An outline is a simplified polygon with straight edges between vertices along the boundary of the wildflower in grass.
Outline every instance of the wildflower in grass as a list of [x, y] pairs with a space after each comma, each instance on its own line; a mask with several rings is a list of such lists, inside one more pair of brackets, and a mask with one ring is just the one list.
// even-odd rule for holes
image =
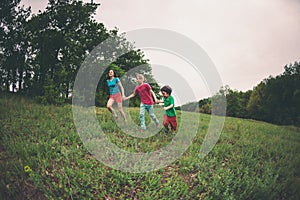
[[24, 170], [27, 174], [28, 173], [32, 172], [32, 168], [31, 170], [30, 166], [26, 165], [25, 167], [24, 165]]

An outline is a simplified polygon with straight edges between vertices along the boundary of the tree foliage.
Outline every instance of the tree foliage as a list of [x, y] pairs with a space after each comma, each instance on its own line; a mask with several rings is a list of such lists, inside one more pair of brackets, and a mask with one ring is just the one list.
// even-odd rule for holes
[[262, 81], [258, 86], [254, 88], [248, 104], [248, 109], [249, 113], [253, 118], [279, 124], [291, 124], [300, 125], [300, 109], [299, 105], [300, 99], [300, 62], [295, 62], [295, 63], [287, 65], [283, 68], [285, 69], [284, 73], [275, 77], [270, 77]]
[[[72, 95], [75, 78], [78, 71], [84, 61], [100, 43], [111, 37], [116, 39], [116, 46], [110, 46], [98, 53], [94, 59], [100, 63], [99, 60], [111, 60], [110, 66], [115, 66], [115, 70], [120, 71], [122, 75], [140, 65], [144, 66], [139, 70], [152, 80], [151, 68], [140, 50], [134, 50], [134, 46], [125, 39], [124, 34], [119, 34], [119, 29], [107, 30], [103, 24], [98, 22], [93, 18], [96, 10], [99, 5], [92, 3], [84, 3], [79, 0], [49, 0], [45, 10], [35, 15], [30, 15], [30, 9], [18, 7], [20, 0], [6, 0], [0, 2], [1, 16], [0, 32], [1, 36], [0, 47], [0, 75], [1, 91], [23, 93], [35, 97], [43, 103], [54, 103], [56, 104], [68, 101]], [[96, 98], [96, 105], [104, 106], [108, 92], [104, 75], [99, 82]], [[127, 52], [116, 59], [112, 56], [120, 54], [118, 52]], [[157, 85], [154, 84], [155, 92], [158, 93]], [[99, 67], [107, 67], [107, 65], [103, 66], [99, 63]]]
[[[44, 103], [60, 104], [69, 101], [74, 92], [80, 93], [82, 91], [73, 91], [76, 74], [84, 61], [88, 56], [92, 57], [93, 64], [106, 69], [98, 82], [95, 99], [89, 99], [88, 104], [95, 104], [101, 106], [105, 106], [108, 95], [108, 89], [106, 85], [107, 71], [112, 68], [119, 73], [121, 80], [125, 87], [125, 92], [128, 96], [136, 86], [135, 77], [136, 73], [143, 73], [156, 94], [159, 96], [159, 87], [153, 78], [151, 68], [142, 51], [134, 48], [133, 44], [127, 41], [124, 34], [120, 34], [118, 29], [107, 30], [103, 24], [94, 20], [95, 12], [99, 5], [92, 3], [84, 3], [80, 0], [49, 0], [45, 10], [32, 16], [30, 8], [20, 7], [20, 0], [1, 0], [0, 5], [0, 92], [8, 92], [19, 93], [32, 96]], [[228, 86], [222, 87], [219, 93], [210, 98], [200, 100], [197, 104], [192, 103], [188, 105], [182, 106], [183, 110], [198, 111], [206, 113], [218, 113], [220, 104], [211, 105], [214, 102], [218, 102], [226, 97], [227, 105], [226, 116], [257, 119], [279, 124], [292, 124], [300, 126], [300, 65], [298, 61], [284, 66], [283, 74], [265, 79], [251, 90], [244, 92], [233, 90]], [[97, 46], [109, 38], [114, 38], [115, 44], [101, 50], [94, 55], [92, 53]], [[139, 98], [132, 98], [129, 106], [135, 106], [139, 104]], [[198, 103], [199, 109], [195, 109]]]
[[[216, 98], [220, 96], [226, 96], [227, 108], [226, 112], [227, 116], [243, 118], [250, 118], [283, 125], [295, 125], [300, 126], [300, 62], [294, 62], [296, 63], [285, 65], [283, 74], [274, 77], [270, 76], [262, 81], [252, 90], [244, 92], [231, 90], [229, 86], [222, 87], [218, 93], [211, 98]], [[199, 111], [205, 113], [211, 113], [212, 106], [210, 98], [199, 101]]]
[[28, 67], [25, 63], [26, 59], [26, 52], [28, 47], [28, 43], [26, 39], [27, 36], [23, 25], [29, 17], [30, 10], [18, 7], [20, 0], [3, 0], [0, 4], [0, 67], [0, 82], [2, 90], [7, 90], [16, 91], [16, 88], [21, 85], [24, 79], [28, 77]]

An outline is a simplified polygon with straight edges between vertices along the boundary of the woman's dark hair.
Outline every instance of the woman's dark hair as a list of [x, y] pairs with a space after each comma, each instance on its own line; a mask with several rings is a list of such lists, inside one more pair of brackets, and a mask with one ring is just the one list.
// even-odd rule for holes
[[166, 85], [167, 86], [163, 86], [160, 91], [162, 92], [163, 91], [170, 95], [171, 95], [172, 91], [172, 88], [170, 86]]
[[108, 74], [110, 70], [112, 70], [114, 74], [114, 77], [118, 77], [118, 76], [115, 70], [111, 69], [109, 69], [108, 72]]

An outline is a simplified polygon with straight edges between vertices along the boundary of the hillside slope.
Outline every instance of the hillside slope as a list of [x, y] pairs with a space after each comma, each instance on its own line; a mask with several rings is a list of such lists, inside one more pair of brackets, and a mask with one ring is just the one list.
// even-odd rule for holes
[[[212, 151], [204, 158], [199, 157], [198, 153], [209, 126], [210, 116], [201, 114], [199, 119], [195, 113], [189, 113], [184, 115], [178, 110], [178, 117], [179, 125], [184, 126], [182, 115], [192, 122], [196, 118], [198, 122], [197, 133], [189, 147], [182, 156], [167, 166], [155, 171], [142, 173], [129, 173], [113, 169], [100, 162], [90, 153], [82, 142], [74, 125], [71, 106], [42, 106], [24, 98], [1, 96], [0, 101], [0, 192], [0, 199], [300, 199], [300, 129], [295, 127], [283, 127], [257, 121], [226, 117], [221, 136]], [[150, 152], [168, 145], [174, 137], [173, 135], [166, 135], [161, 131], [149, 138], [137, 138], [127, 134], [113, 120], [109, 112], [103, 108], [96, 108], [96, 114], [103, 131], [110, 140], [122, 149], [131, 152]], [[132, 119], [132, 123], [136, 125], [139, 121], [139, 108], [129, 108], [128, 113]], [[156, 108], [155, 112], [162, 120], [162, 111]], [[148, 116], [146, 120], [152, 131], [152, 125]], [[129, 129], [134, 130], [131, 126], [122, 124]], [[189, 133], [188, 128], [185, 133]]]

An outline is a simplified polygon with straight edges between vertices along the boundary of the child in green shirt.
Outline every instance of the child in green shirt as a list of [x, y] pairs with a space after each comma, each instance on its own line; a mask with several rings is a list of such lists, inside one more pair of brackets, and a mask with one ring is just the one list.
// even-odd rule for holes
[[168, 133], [169, 131], [169, 124], [171, 127], [172, 133], [175, 134], [175, 132], [177, 129], [177, 124], [176, 113], [175, 108], [174, 99], [171, 95], [172, 89], [170, 86], [163, 86], [160, 90], [163, 96], [163, 100], [157, 100], [157, 103], [164, 103], [164, 119], [163, 124], [165, 128], [165, 133]]

